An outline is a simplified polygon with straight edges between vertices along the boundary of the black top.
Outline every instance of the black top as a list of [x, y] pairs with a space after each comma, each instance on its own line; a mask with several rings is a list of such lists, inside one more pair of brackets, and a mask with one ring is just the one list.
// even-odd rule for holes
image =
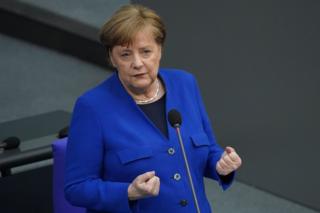
[[165, 102], [165, 95], [163, 95], [160, 99], [152, 103], [148, 104], [137, 104], [146, 115], [155, 125], [157, 127], [158, 127], [161, 132], [168, 138], [168, 134], [166, 117]]

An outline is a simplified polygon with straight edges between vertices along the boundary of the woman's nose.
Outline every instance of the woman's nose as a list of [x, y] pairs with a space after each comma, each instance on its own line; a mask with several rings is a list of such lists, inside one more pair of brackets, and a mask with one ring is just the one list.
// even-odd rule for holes
[[143, 64], [142, 60], [139, 55], [135, 55], [133, 58], [133, 60], [132, 64], [134, 68], [140, 68]]

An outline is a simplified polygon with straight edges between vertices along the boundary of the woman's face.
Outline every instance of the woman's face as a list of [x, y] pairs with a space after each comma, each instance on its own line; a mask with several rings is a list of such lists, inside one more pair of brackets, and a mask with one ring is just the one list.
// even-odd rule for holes
[[149, 89], [157, 77], [161, 56], [161, 46], [157, 44], [150, 28], [145, 28], [145, 29], [137, 33], [133, 40], [131, 45], [120, 45], [114, 46], [111, 52], [110, 57], [112, 64], [116, 67], [118, 71], [119, 77], [124, 86], [134, 92], [143, 92]]

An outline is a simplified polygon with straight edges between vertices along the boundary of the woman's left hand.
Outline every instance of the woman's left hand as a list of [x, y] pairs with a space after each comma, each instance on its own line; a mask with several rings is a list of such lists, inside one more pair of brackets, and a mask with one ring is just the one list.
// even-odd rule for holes
[[217, 163], [216, 165], [216, 169], [219, 175], [227, 175], [236, 170], [241, 166], [242, 162], [241, 158], [239, 156], [236, 152], [234, 148], [228, 146], [228, 147], [225, 148], [225, 150], [220, 159]]

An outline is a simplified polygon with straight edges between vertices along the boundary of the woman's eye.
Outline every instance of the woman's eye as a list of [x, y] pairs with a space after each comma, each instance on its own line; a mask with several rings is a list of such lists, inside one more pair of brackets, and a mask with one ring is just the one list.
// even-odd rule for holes
[[123, 53], [122, 52], [121, 57], [128, 57], [129, 55], [129, 53]]
[[149, 55], [151, 52], [151, 50], [144, 50], [143, 53], [145, 55]]

